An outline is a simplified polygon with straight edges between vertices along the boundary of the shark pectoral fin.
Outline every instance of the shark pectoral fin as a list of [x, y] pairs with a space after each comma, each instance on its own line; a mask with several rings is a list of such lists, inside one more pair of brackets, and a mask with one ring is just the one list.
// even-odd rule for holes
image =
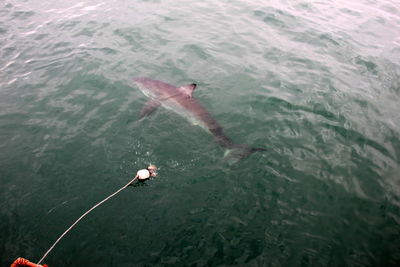
[[150, 100], [147, 102], [146, 103], [141, 111], [139, 119], [143, 119], [142, 118], [147, 116], [154, 112], [161, 104], [159, 101], [155, 100]]
[[193, 83], [192, 84], [184, 85], [180, 87], [181, 90], [190, 97], [192, 97], [193, 92], [197, 85]]

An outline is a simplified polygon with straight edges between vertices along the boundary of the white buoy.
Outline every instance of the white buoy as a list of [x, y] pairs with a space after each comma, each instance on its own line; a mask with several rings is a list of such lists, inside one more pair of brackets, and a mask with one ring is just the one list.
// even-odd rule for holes
[[137, 176], [139, 180], [144, 180], [149, 178], [150, 177], [150, 173], [149, 170], [146, 169], [142, 169], [137, 172]]

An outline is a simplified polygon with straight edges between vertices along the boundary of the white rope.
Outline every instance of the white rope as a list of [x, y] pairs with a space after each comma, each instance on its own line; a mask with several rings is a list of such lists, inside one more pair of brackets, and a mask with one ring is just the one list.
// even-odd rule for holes
[[43, 256], [38, 262], [37, 265], [41, 265], [40, 264], [47, 256], [51, 251], [57, 244], [73, 227], [82, 219], [93, 210], [111, 198], [120, 192], [134, 182], [138, 177], [138, 175], [137, 175], [128, 183], [115, 192], [96, 204], [82, 215], [65, 231], [54, 243]]

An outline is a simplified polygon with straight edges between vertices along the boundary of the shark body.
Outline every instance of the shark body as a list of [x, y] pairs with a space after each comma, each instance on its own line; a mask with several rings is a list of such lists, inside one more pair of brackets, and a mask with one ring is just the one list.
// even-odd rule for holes
[[139, 77], [138, 78], [134, 78], [134, 80], [144, 94], [150, 98], [142, 110], [140, 117], [142, 118], [154, 112], [159, 106], [163, 106], [183, 116], [201, 127], [213, 135], [218, 144], [232, 152], [233, 156], [241, 158], [247, 156], [256, 151], [264, 151], [267, 149], [259, 148], [253, 148], [244, 144], [235, 144], [224, 132], [222, 127], [199, 101], [192, 97], [193, 92], [196, 87], [196, 84], [190, 84], [177, 87], [164, 82], [147, 78]]

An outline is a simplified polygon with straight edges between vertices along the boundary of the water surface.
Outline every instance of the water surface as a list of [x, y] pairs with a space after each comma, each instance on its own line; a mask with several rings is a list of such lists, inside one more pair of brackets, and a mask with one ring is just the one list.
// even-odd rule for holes
[[[3, 0], [0, 4], [0, 264], [7, 267], [19, 255], [36, 262], [65, 229], [88, 208], [129, 181], [136, 171], [151, 162], [160, 167], [159, 177], [140, 186], [129, 188], [96, 210], [65, 237], [45, 260], [50, 266], [337, 266], [398, 266], [400, 259], [400, 52], [400, 5], [395, 1], [268, 1], [76, 1]], [[234, 141], [268, 149], [266, 153], [256, 153], [232, 166], [223, 161], [224, 150], [214, 142], [212, 136], [171, 111], [161, 109], [144, 121], [136, 121], [146, 99], [132, 81], [133, 76], [144, 76], [178, 85], [195, 82], [198, 86], [194, 95], [210, 112]]]

